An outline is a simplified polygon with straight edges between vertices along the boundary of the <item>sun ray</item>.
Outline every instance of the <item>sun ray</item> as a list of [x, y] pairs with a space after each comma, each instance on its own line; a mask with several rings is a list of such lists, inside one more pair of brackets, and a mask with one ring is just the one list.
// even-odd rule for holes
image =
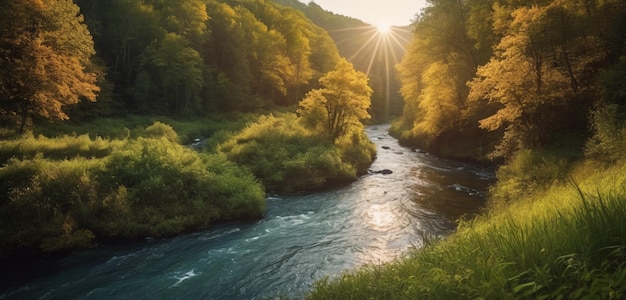
[[377, 39], [374, 51], [372, 54], [366, 73], [367, 76], [371, 75], [370, 74], [371, 69], [375, 59], [377, 57], [381, 42], [382, 38], [381, 40], [380, 35], [378, 35], [378, 39]]
[[367, 48], [374, 39], [376, 39], [377, 35], [371, 35], [369, 39], [348, 59], [351, 60], [352, 60], [358, 56], [363, 50]]
[[395, 79], [395, 66], [399, 63], [406, 52], [411, 33], [408, 27], [390, 27], [388, 32], [384, 33], [373, 26], [359, 26], [348, 29], [343, 29], [331, 31], [337, 43], [344, 52], [340, 53], [347, 58], [359, 71], [363, 72], [370, 78], [372, 86], [376, 91], [375, 101], [380, 113], [379, 117], [383, 118], [386, 120], [393, 114], [397, 114], [397, 108], [398, 104], [401, 100], [399, 95], [395, 92], [398, 88], [399, 83]]

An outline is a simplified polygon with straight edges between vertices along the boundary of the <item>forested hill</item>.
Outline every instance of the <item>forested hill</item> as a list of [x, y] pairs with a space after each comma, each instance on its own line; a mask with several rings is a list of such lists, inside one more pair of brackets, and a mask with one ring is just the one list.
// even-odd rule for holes
[[392, 27], [389, 33], [383, 35], [379, 34], [374, 26], [354, 18], [333, 13], [313, 2], [305, 4], [297, 0], [274, 0], [276, 3], [297, 9], [302, 12], [313, 22], [327, 31], [335, 42], [341, 56], [348, 58], [354, 65], [356, 69], [367, 74], [370, 79], [370, 85], [373, 89], [371, 114], [374, 122], [387, 121], [391, 118], [401, 116], [404, 103], [400, 92], [400, 85], [395, 67], [401, 60], [412, 37], [412, 26], [400, 27]]
[[335, 66], [339, 57], [335, 44], [325, 31], [311, 22], [298, 11], [263, 0], [254, 1], [154, 0], [143, 1], [101, 0], [76, 0], [93, 37], [97, 56], [96, 66], [100, 75], [99, 84], [103, 89], [96, 103], [86, 103], [79, 107], [82, 111], [74, 112], [74, 117], [96, 114], [100, 115], [126, 113], [157, 114], [180, 116], [195, 116], [234, 110], [247, 111], [274, 105], [294, 107], [307, 91], [316, 86], [318, 79]]
[[74, 119], [84, 116], [130, 113], [193, 116], [234, 110], [249, 111], [274, 105], [295, 107], [307, 91], [317, 86], [319, 77], [334, 67], [340, 55], [352, 62], [356, 69], [367, 74], [373, 91], [370, 113], [374, 122], [383, 121], [401, 114], [404, 103], [399, 92], [400, 87], [394, 67], [400, 61], [411, 36], [409, 28], [396, 28], [387, 36], [380, 36], [374, 27], [355, 19], [331, 13], [314, 3], [305, 5], [295, 0], [266, 1], [262, 0], [224, 0], [216, 1], [194, 0], [173, 1], [161, 0], [140, 1], [100, 0], [76, 0], [94, 41], [98, 62], [96, 66], [101, 74], [99, 85], [103, 89], [96, 103], [81, 103], [73, 114]]

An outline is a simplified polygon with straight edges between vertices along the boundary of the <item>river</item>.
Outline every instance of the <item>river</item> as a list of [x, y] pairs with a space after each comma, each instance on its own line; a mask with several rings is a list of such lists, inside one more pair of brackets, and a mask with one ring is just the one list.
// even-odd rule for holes
[[362, 177], [352, 184], [327, 191], [301, 196], [269, 196], [266, 217], [256, 222], [223, 224], [209, 230], [166, 239], [149, 239], [133, 244], [99, 247], [30, 266], [20, 272], [29, 274], [15, 277], [5, 273], [0, 289], [0, 299], [265, 299], [281, 295], [300, 299], [315, 281], [328, 276], [332, 277], [366, 264], [390, 262], [411, 248], [422, 246], [424, 237], [449, 235], [455, 228], [455, 220], [464, 215], [477, 213], [484, 203], [485, 192], [493, 177], [492, 172], [469, 164], [444, 160], [400, 146], [396, 140], [387, 134], [388, 126], [372, 126], [367, 128], [367, 135], [377, 144], [378, 156], [371, 167], [372, 171], [391, 170], [391, 174], [374, 173]]

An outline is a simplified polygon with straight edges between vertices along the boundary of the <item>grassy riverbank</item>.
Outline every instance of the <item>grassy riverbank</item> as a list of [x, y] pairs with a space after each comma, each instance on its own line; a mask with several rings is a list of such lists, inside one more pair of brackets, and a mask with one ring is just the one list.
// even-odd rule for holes
[[346, 274], [334, 280], [320, 281], [308, 296], [312, 299], [447, 299], [472, 298], [497, 299], [526, 298], [530, 299], [553, 298], [579, 299], [587, 297], [609, 299], [623, 299], [626, 295], [626, 187], [626, 167], [623, 162], [610, 166], [600, 163], [587, 162], [574, 167], [565, 180], [557, 180], [540, 192], [492, 210], [489, 214], [480, 217], [472, 222], [461, 224], [457, 232], [445, 240], [434, 242], [391, 264], [367, 267], [355, 273]]

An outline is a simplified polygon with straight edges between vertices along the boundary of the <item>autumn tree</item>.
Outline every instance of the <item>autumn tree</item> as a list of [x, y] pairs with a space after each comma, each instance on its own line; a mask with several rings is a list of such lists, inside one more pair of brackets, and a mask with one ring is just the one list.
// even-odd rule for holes
[[490, 62], [478, 69], [477, 76], [469, 85], [471, 89], [469, 97], [471, 101], [487, 100], [499, 108], [494, 114], [480, 121], [480, 127], [491, 131], [504, 128], [505, 134], [497, 150], [494, 154], [498, 156], [505, 156], [520, 148], [532, 149], [546, 144], [548, 139], [547, 114], [565, 104], [571, 87], [570, 77], [562, 70], [549, 61], [553, 47], [546, 30], [547, 7], [534, 6], [530, 8], [523, 7], [515, 10], [511, 15], [513, 19], [508, 27], [507, 32], [496, 48], [496, 52]]
[[370, 119], [368, 111], [371, 102], [370, 98], [372, 91], [368, 84], [368, 80], [365, 74], [354, 70], [354, 66], [343, 57], [337, 64], [334, 70], [328, 73], [319, 80], [321, 88], [310, 91], [300, 105], [298, 111], [307, 125], [326, 134], [331, 141], [335, 142], [346, 134], [363, 128], [362, 120]]
[[36, 116], [51, 120], [64, 120], [70, 118], [64, 111], [65, 107], [77, 103], [83, 97], [94, 102], [99, 89], [96, 83], [96, 74], [88, 70], [91, 58], [95, 52], [91, 36], [76, 5], [70, 0], [25, 0], [21, 1], [1, 1], [0, 6], [0, 69], [0, 114], [19, 123], [19, 131], [22, 132], [29, 119]]

